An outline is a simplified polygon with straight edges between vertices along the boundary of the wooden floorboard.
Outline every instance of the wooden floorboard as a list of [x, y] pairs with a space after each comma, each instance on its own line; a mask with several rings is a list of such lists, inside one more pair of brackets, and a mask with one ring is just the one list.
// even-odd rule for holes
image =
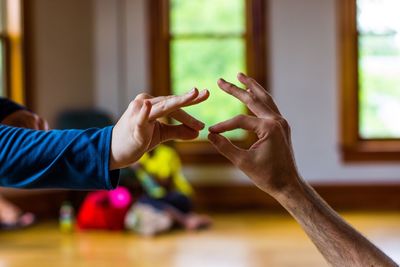
[[[213, 216], [215, 223], [211, 229], [196, 233], [190, 233], [179, 231], [153, 238], [142, 238], [130, 233], [106, 232], [75, 232], [71, 234], [60, 233], [55, 222], [46, 222], [26, 230], [15, 232], [0, 232], [0, 267], [53, 266], [130, 266], [145, 267], [149, 266], [198, 267], [206, 267], [289, 266], [328, 266], [323, 259], [299, 227], [289, 216], [259, 212], [260, 213], [218, 214]], [[400, 213], [346, 213], [345, 217], [379, 246], [398, 261], [400, 257]]]

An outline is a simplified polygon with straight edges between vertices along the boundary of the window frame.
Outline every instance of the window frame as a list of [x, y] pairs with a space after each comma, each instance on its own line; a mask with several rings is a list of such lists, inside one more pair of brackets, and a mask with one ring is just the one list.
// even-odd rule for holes
[[[20, 104], [25, 105], [26, 103], [25, 76], [25, 62], [24, 58], [25, 52], [24, 37], [25, 19], [24, 21], [25, 7], [26, 0], [2, 0], [1, 5], [4, 21], [3, 20], [4, 32], [0, 32], [0, 37], [4, 45], [4, 66], [3, 73], [5, 81], [4, 83], [6, 95], [8, 98]], [[15, 12], [17, 12], [16, 17], [18, 25], [13, 29], [10, 28], [8, 15], [11, 9], [5, 3], [11, 1], [19, 1], [19, 3]]]
[[[147, 8], [148, 12], [149, 42], [149, 74], [149, 83], [152, 95], [167, 95], [171, 94], [170, 46], [169, 15], [169, 0], [149, 0]], [[267, 19], [266, 15], [268, 6], [268, 0], [245, 0], [246, 24], [246, 32], [245, 36], [246, 48], [246, 66], [248, 75], [254, 78], [265, 88], [269, 88], [268, 78], [269, 74], [269, 70], [267, 54]], [[184, 163], [196, 163], [213, 164], [228, 163], [228, 161], [215, 150], [210, 143], [205, 140], [204, 141], [184, 142], [176, 142], [175, 146]], [[255, 136], [247, 133], [247, 137], [239, 141], [235, 141], [235, 145], [247, 147], [254, 141]]]
[[359, 73], [358, 62], [359, 56], [358, 41], [357, 18], [357, 0], [338, 0], [337, 3], [338, 30], [339, 64], [338, 63], [340, 79], [339, 85], [340, 87], [340, 115], [341, 125], [340, 134], [341, 138], [340, 143], [340, 148], [343, 161], [348, 162], [381, 162], [400, 161], [400, 139], [365, 139], [360, 136], [359, 129]]

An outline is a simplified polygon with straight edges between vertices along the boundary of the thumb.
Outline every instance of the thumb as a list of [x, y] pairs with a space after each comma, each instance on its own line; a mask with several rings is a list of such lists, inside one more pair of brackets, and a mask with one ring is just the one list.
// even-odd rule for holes
[[245, 151], [239, 148], [233, 144], [230, 140], [223, 136], [219, 134], [214, 133], [210, 133], [208, 136], [209, 141], [210, 141], [215, 148], [223, 155], [236, 165], [237, 165], [240, 158], [245, 152]]

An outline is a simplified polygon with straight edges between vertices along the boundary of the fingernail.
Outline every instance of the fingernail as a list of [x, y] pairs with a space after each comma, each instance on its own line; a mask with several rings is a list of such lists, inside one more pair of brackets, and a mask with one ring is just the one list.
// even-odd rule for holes
[[197, 130], [199, 131], [204, 129], [205, 125], [205, 124], [199, 121], [195, 121], [195, 125], [194, 126], [196, 129]]
[[193, 93], [198, 89], [195, 87], [193, 88], [192, 89], [189, 93]]
[[208, 89], [203, 89], [199, 94], [202, 96], [210, 95], [210, 93]]

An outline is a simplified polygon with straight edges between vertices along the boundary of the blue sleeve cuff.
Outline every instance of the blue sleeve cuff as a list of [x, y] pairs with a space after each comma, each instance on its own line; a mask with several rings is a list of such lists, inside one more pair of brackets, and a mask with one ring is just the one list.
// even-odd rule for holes
[[112, 138], [112, 132], [114, 127], [112, 126], [108, 126], [110, 127], [106, 127], [105, 131], [106, 137], [106, 147], [104, 151], [104, 161], [103, 159], [104, 165], [104, 175], [106, 187], [106, 189], [110, 190], [115, 189], [118, 185], [119, 183], [120, 171], [119, 169], [110, 171], [112, 170], [109, 169], [110, 163], [111, 146]]

